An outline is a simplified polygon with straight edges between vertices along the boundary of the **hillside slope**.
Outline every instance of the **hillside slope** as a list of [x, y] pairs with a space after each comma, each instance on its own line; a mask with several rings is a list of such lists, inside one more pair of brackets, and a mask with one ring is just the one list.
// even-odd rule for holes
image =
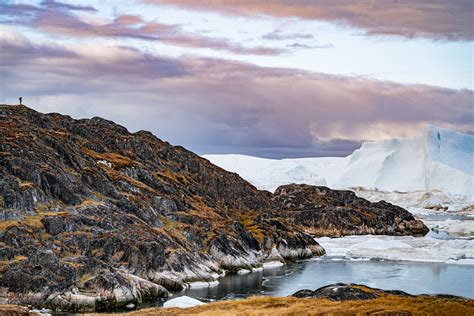
[[440, 190], [446, 193], [468, 195], [474, 195], [474, 137], [469, 135], [429, 125], [424, 134], [414, 138], [389, 140], [363, 143], [360, 149], [345, 158], [335, 157], [273, 160], [239, 155], [204, 155], [205, 158], [229, 171], [236, 172], [259, 188], [268, 190], [273, 192], [278, 186], [291, 183], [303, 183], [315, 185], [327, 185], [334, 188], [347, 188], [360, 186], [390, 191]]
[[266, 261], [288, 261], [324, 254], [324, 249], [312, 238], [317, 235], [365, 234], [374, 232], [396, 235], [425, 234], [426, 227], [405, 210], [387, 203], [373, 203], [357, 198], [350, 192], [311, 187], [289, 186], [274, 194], [257, 189], [234, 173], [229, 173], [181, 147], [175, 147], [144, 131], [130, 133], [123, 127], [101, 118], [76, 120], [60, 114], [41, 114], [23, 106], [0, 105], [0, 303], [19, 303], [71, 310], [100, 310], [167, 295], [169, 290], [178, 290], [195, 282], [215, 282], [222, 273], [258, 268]]

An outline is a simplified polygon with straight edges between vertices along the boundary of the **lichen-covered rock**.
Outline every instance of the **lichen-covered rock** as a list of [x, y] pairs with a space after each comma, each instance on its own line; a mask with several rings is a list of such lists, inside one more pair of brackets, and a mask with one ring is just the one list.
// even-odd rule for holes
[[272, 199], [275, 204], [292, 223], [307, 232], [317, 236], [330, 236], [337, 237], [347, 235], [375, 234], [384, 235], [408, 235], [423, 236], [429, 231], [422, 221], [415, 219], [413, 215], [404, 209], [384, 201], [373, 203], [356, 196], [354, 192], [346, 190], [332, 190], [326, 187], [301, 184], [297, 185], [288, 185], [280, 186], [275, 192]]
[[291, 296], [299, 298], [305, 298], [309, 297], [316, 298], [324, 298], [336, 301], [351, 300], [364, 300], [375, 299], [383, 295], [389, 294], [403, 296], [411, 296], [411, 295], [401, 291], [386, 291], [365, 286], [366, 285], [350, 284], [340, 283], [336, 283], [319, 288], [313, 291], [306, 289], [298, 291], [291, 295]]
[[322, 228], [347, 233], [357, 230], [353, 227], [367, 227], [358, 233], [375, 232], [398, 234], [411, 234], [415, 232], [412, 216], [407, 212], [387, 204], [374, 205], [364, 200], [355, 206], [354, 197], [324, 188], [326, 196], [335, 195], [325, 201], [326, 212], [317, 212], [312, 199], [321, 200], [320, 189], [306, 189], [300, 194], [301, 186], [290, 186], [274, 194], [258, 190], [235, 174], [227, 172], [182, 147], [175, 147], [147, 132], [130, 133], [123, 127], [101, 118], [75, 120], [68, 116], [56, 114], [42, 114], [23, 106], [0, 105], [0, 302], [27, 304], [74, 311], [98, 310], [138, 303], [145, 299], [168, 295], [166, 290], [179, 290], [195, 281], [212, 282], [226, 271], [251, 270], [268, 261], [289, 261], [324, 254], [324, 250], [313, 238]]

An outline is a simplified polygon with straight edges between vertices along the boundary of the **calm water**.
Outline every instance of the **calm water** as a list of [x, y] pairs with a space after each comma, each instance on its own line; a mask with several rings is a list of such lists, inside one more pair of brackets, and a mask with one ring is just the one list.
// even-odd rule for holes
[[[329, 258], [318, 260], [312, 260], [300, 262], [274, 269], [267, 270], [244, 275], [232, 275], [219, 279], [219, 285], [215, 287], [199, 289], [191, 289], [179, 293], [175, 293], [173, 297], [185, 295], [207, 302], [211, 301], [243, 298], [254, 295], [286, 296], [302, 289], [315, 289], [329, 284], [338, 282], [363, 284], [373, 287], [385, 289], [397, 289], [413, 294], [442, 293], [474, 298], [474, 267], [450, 264], [405, 262], [399, 261], [363, 261], [333, 260]], [[163, 305], [163, 300], [146, 305], [157, 306]]]

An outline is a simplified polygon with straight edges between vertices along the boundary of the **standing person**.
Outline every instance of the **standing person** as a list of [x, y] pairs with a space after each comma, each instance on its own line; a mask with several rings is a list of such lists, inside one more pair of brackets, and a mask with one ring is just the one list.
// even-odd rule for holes
[[22, 105], [22, 97], [19, 97], [19, 104]]

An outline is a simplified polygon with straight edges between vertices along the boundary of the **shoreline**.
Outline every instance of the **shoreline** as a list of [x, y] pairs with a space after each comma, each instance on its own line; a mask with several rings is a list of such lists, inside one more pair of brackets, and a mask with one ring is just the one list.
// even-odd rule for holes
[[[105, 316], [124, 314], [132, 316], [142, 315], [271, 315], [336, 313], [349, 314], [356, 314], [377, 313], [403, 315], [439, 314], [450, 315], [474, 315], [474, 299], [450, 295], [435, 294], [431, 295], [425, 294], [413, 295], [397, 290], [384, 290], [357, 284], [336, 283], [319, 288], [313, 291], [306, 289], [298, 291], [291, 296], [253, 296], [243, 299], [204, 303], [186, 296], [173, 299], [177, 301], [186, 302], [173, 304], [168, 307], [152, 307], [127, 311], [123, 310], [107, 311], [99, 313]], [[0, 314], [5, 315], [49, 315], [49, 310], [34, 310], [24, 306], [16, 305], [0, 305]], [[83, 313], [79, 315], [97, 315], [97, 313]]]
[[[426, 297], [418, 297], [412, 298], [391, 296], [372, 300], [356, 301], [334, 301], [326, 299], [312, 298], [274, 297], [252, 297], [244, 300], [232, 301], [215, 302], [189, 308], [150, 308], [131, 312], [127, 314], [131, 316], [140, 315], [237, 315], [285, 315], [292, 314], [297, 315], [326, 313], [361, 314], [377, 312], [396, 313], [400, 315], [423, 314], [433, 314], [442, 312], [448, 315], [469, 315], [474, 313], [474, 300], [456, 300], [444, 298]], [[112, 313], [102, 315], [117, 315]]]

